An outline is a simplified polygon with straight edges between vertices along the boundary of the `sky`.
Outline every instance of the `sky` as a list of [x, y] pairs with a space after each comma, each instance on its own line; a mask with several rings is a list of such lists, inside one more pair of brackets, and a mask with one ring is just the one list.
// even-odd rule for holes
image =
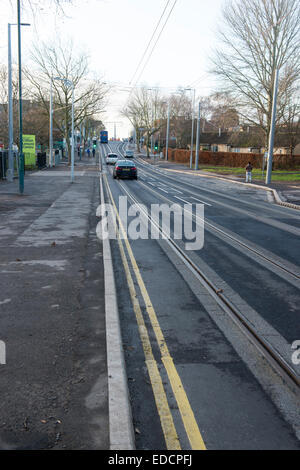
[[[74, 0], [70, 3], [63, 3], [64, 12], [57, 12], [51, 0], [33, 0], [39, 7], [30, 9], [28, 0], [24, 0], [20, 21], [31, 23], [31, 27], [22, 27], [22, 53], [23, 63], [30, 66], [30, 51], [33, 43], [40, 40], [51, 42], [59, 35], [66, 43], [72, 39], [76, 47], [87, 52], [90, 58], [90, 69], [96, 75], [102, 76], [104, 81], [114, 86], [109, 99], [105, 114], [100, 116], [112, 136], [115, 121], [118, 137], [127, 137], [131, 126], [129, 122], [120, 115], [120, 111], [128, 99], [130, 86], [135, 85], [139, 86], [160, 87], [163, 94], [167, 95], [179, 87], [195, 87], [198, 96], [206, 96], [216, 89], [217, 85], [209, 71], [211, 66], [210, 58], [217, 41], [217, 28], [221, 21], [221, 9], [226, 0], [178, 0], [171, 12], [175, 0], [118, 0]], [[17, 0], [1, 0], [0, 37], [0, 63], [7, 64], [7, 22], [15, 23], [17, 19], [16, 8]], [[169, 18], [154, 49], [150, 59], [141, 75], [144, 60], [135, 77], [134, 74], [165, 7], [166, 9], [146, 56], [148, 56], [169, 14]], [[13, 61], [17, 63], [17, 28], [13, 26], [12, 41]]]

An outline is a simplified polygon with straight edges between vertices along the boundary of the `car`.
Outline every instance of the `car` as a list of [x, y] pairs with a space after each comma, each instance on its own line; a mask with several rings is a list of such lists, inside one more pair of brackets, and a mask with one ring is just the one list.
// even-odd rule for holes
[[108, 164], [112, 164], [114, 165], [120, 158], [120, 156], [116, 154], [112, 153], [108, 154], [107, 154], [106, 158], [106, 162], [107, 166]]
[[119, 178], [128, 178], [137, 179], [137, 169], [134, 163], [130, 161], [126, 160], [118, 160], [114, 167], [113, 172], [113, 177], [114, 179]]
[[125, 151], [125, 155], [124, 153], [125, 158], [132, 158], [134, 157], [134, 153], [133, 150], [128, 149], [126, 150]]

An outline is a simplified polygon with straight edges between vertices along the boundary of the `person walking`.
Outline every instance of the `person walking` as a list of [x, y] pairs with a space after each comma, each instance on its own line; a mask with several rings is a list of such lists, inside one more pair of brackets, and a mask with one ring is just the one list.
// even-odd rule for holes
[[252, 171], [253, 167], [251, 163], [252, 162], [248, 162], [247, 166], [246, 167], [246, 183], [251, 183], [252, 181]]
[[95, 148], [93, 148], [92, 151], [92, 156], [95, 157]]

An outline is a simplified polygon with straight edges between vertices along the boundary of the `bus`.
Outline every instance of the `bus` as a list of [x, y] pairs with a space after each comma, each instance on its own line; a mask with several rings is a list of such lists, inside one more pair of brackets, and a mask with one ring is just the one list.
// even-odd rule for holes
[[103, 143], [108, 143], [108, 131], [104, 130], [103, 130], [101, 131], [100, 132], [100, 142]]

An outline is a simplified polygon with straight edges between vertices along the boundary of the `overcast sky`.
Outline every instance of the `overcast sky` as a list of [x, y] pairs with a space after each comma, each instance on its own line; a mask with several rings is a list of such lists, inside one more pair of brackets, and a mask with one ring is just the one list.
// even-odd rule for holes
[[[216, 43], [217, 26], [221, 18], [221, 7], [226, 0], [177, 0], [173, 10], [149, 61], [140, 77], [142, 66], [132, 81], [133, 75], [168, 0], [75, 0], [70, 4], [64, 4], [65, 15], [60, 13], [56, 14], [51, 0], [34, 0], [39, 6], [39, 11], [34, 14], [27, 6], [22, 12], [22, 22], [30, 22], [32, 27], [22, 27], [22, 51], [25, 63], [29, 64], [29, 54], [32, 43], [40, 39], [51, 41], [58, 34], [67, 41], [72, 38], [79, 48], [87, 51], [90, 56], [91, 69], [96, 73], [102, 75], [105, 81], [112, 83], [116, 86], [105, 116], [101, 116], [104, 122], [118, 121], [117, 134], [121, 137], [127, 136], [130, 125], [118, 114], [128, 95], [123, 89], [131, 83], [144, 84], [163, 87], [163, 91], [167, 93], [178, 87], [195, 86], [199, 95], [208, 95], [216, 85], [208, 73], [210, 67], [209, 58]], [[16, 22], [16, 0], [1, 0], [0, 32], [1, 36], [0, 51], [0, 63], [7, 63], [7, 22]], [[170, 0], [162, 20], [153, 40], [153, 45], [173, 5], [175, 0]], [[13, 60], [17, 62], [17, 31], [14, 27], [13, 42]], [[106, 124], [111, 135], [113, 131], [113, 124]], [[28, 5], [30, 0], [24, 0], [24, 5]]]

